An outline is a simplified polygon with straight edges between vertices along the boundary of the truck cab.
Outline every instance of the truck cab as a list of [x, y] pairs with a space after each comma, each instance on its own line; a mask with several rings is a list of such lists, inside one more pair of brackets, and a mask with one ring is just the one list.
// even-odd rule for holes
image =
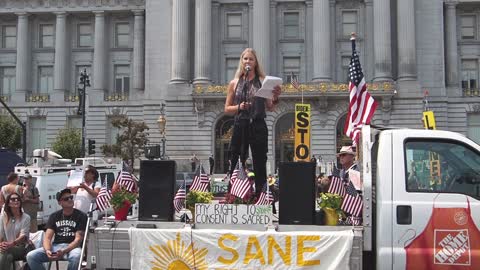
[[384, 129], [365, 126], [362, 130], [362, 138], [359, 146], [361, 170], [364, 183], [364, 245], [363, 250], [374, 254], [376, 269], [436, 269], [443, 266], [462, 267], [458, 269], [480, 269], [480, 263], [480, 203], [480, 146], [464, 136], [453, 132], [434, 130], [392, 129]]

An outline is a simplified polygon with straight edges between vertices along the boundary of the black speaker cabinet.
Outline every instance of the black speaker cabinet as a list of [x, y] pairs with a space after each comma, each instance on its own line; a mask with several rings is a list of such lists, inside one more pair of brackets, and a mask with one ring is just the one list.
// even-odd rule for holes
[[279, 169], [280, 188], [279, 205], [279, 224], [294, 224], [311, 225], [315, 224], [315, 164], [311, 162], [281, 162]]
[[142, 160], [140, 165], [139, 206], [139, 220], [146, 221], [173, 221], [174, 210], [173, 205], [174, 191], [175, 193], [176, 162], [172, 160]]

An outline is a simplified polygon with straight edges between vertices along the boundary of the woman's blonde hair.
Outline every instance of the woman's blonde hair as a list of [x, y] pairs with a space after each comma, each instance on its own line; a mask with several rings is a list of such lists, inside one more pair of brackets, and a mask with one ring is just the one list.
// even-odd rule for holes
[[235, 79], [237, 79], [244, 75], [245, 70], [245, 66], [243, 64], [243, 60], [242, 62], [243, 57], [246, 53], [250, 53], [254, 56], [256, 64], [255, 67], [255, 74], [261, 78], [265, 77], [265, 74], [261, 65], [259, 62], [256, 52], [253, 48], [247, 48], [241, 53], [240, 57], [238, 67], [235, 74]]

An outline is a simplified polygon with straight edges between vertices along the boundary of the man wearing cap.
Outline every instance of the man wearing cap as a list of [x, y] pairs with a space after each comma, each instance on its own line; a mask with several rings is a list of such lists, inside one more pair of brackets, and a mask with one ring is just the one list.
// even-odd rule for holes
[[30, 216], [30, 233], [37, 232], [38, 228], [37, 221], [37, 215], [39, 208], [39, 197], [40, 197], [38, 189], [33, 185], [32, 180], [32, 176], [29, 174], [25, 174], [23, 178], [24, 178], [23, 187], [23, 200], [22, 205], [25, 213]]
[[74, 208], [73, 196], [70, 189], [66, 188], [57, 193], [56, 197], [58, 202], [62, 209], [51, 214], [47, 223], [45, 235], [43, 241], [43, 246], [32, 251], [27, 254], [27, 260], [29, 267], [33, 270], [45, 270], [43, 263], [56, 260], [68, 260], [68, 270], [74, 270], [78, 269], [81, 252], [81, 247], [84, 236], [85, 229], [87, 221], [87, 216], [82, 212]]

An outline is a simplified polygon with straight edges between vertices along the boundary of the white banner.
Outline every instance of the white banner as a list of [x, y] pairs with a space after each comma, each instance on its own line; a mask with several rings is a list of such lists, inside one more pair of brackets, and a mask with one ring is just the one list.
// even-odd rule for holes
[[268, 225], [272, 220], [272, 206], [270, 205], [236, 204], [195, 204], [195, 223], [210, 224], [253, 224]]
[[305, 231], [287, 232], [265, 231], [220, 230], [162, 229], [140, 229], [133, 228], [129, 230], [131, 253], [131, 270], [160, 269], [260, 269], [295, 269], [336, 270], [349, 269], [349, 261], [353, 240], [353, 234], [352, 230], [338, 231]]

